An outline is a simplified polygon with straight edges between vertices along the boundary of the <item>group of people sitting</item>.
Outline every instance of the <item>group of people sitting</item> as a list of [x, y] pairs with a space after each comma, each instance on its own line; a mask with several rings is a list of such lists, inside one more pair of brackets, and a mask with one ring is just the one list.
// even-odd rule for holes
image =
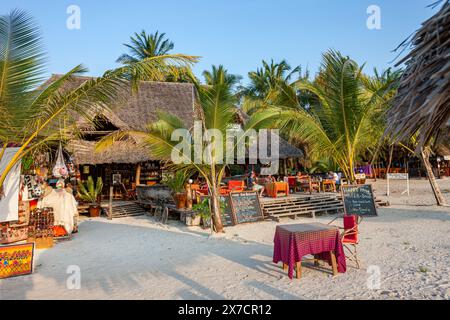
[[[269, 183], [278, 182], [284, 182], [288, 183], [290, 177], [286, 176], [274, 176], [270, 175], [266, 176], [258, 176], [254, 171], [250, 171], [247, 177], [247, 188], [258, 192], [261, 197], [265, 190], [265, 185]], [[341, 183], [341, 175], [333, 171], [329, 171], [326, 177], [327, 180], [333, 180], [337, 188]], [[312, 179], [308, 174], [304, 174], [299, 170], [295, 176], [297, 183], [301, 183], [302, 181], [308, 179]]]

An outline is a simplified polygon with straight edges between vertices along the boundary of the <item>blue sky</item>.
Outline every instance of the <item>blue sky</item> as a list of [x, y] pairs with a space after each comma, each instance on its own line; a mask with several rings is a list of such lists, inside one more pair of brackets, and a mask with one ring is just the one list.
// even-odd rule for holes
[[[222, 64], [231, 72], [244, 76], [244, 82], [248, 71], [256, 69], [261, 63], [261, 59], [285, 59], [292, 65], [301, 65], [316, 73], [321, 60], [321, 54], [329, 48], [337, 49], [361, 63], [366, 62], [366, 71], [370, 73], [373, 67], [384, 69], [390, 66], [397, 55], [393, 51], [401, 42], [418, 28], [422, 22], [438, 10], [426, 7], [435, 0], [233, 0], [186, 0], [182, 1], [168, 0], [164, 1], [142, 0], [69, 0], [2, 0], [0, 4], [0, 13], [4, 14], [15, 8], [25, 9], [31, 13], [42, 27], [46, 46], [49, 56], [49, 73], [63, 73], [81, 62], [88, 67], [91, 75], [99, 75], [108, 69], [118, 66], [115, 61], [120, 54], [126, 51], [122, 44], [127, 42], [131, 33], [144, 29], [149, 32], [163, 31], [175, 44], [175, 52], [201, 56], [201, 62], [193, 68], [197, 75], [214, 64]], [[370, 30], [366, 27], [367, 7], [374, 4], [381, 8], [381, 30]], [[78, 5], [81, 10], [81, 30], [70, 30], [66, 28], [66, 21], [69, 16], [66, 12], [68, 5]]]

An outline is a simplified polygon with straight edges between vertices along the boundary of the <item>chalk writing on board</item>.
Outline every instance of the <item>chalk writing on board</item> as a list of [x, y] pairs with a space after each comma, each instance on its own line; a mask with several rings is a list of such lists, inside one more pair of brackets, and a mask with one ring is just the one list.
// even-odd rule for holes
[[377, 214], [373, 193], [371, 185], [359, 185], [357, 186], [343, 186], [342, 191], [344, 205], [346, 214], [352, 214], [364, 216], [376, 216]]
[[234, 215], [236, 224], [243, 223], [261, 221], [265, 217], [263, 216], [258, 196], [256, 192], [240, 192], [238, 193], [231, 193], [230, 196]]

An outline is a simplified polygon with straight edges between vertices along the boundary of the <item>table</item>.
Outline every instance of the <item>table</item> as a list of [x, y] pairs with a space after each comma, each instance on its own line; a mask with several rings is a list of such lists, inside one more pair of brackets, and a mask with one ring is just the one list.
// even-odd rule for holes
[[278, 192], [282, 192], [285, 193], [286, 196], [289, 195], [289, 184], [286, 182], [275, 182], [271, 183], [267, 183], [265, 186], [265, 189], [269, 197], [276, 198], [278, 194]]
[[299, 224], [281, 225], [277, 226], [274, 239], [273, 263], [283, 262], [283, 268], [288, 267], [288, 275], [291, 280], [293, 277], [294, 267], [297, 267], [297, 278], [301, 277], [301, 259], [306, 255], [312, 254], [317, 259], [325, 260], [332, 266], [334, 275], [346, 272], [346, 262], [342, 244], [338, 227], [319, 223], [307, 223], [303, 224]]

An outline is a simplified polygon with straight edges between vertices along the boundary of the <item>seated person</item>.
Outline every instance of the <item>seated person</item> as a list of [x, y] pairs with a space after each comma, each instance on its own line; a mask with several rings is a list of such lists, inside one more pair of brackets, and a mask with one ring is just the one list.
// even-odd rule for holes
[[250, 174], [249, 178], [247, 180], [247, 187], [252, 190], [257, 191], [259, 194], [259, 196], [262, 196], [263, 193], [265, 189], [266, 188], [262, 185], [258, 184], [258, 179], [254, 171], [253, 170]]

